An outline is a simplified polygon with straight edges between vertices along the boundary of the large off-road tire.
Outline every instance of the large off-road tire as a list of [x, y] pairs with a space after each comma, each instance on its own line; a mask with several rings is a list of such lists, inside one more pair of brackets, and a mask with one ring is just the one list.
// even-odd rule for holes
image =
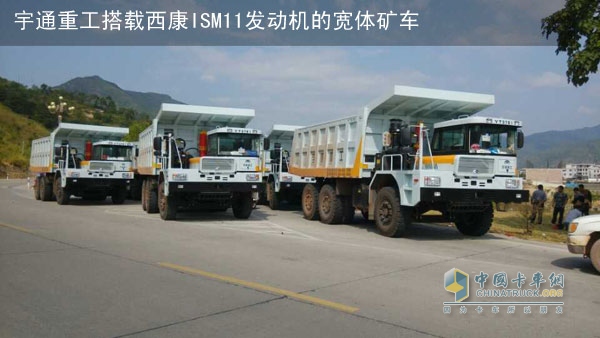
[[590, 255], [589, 256], [593, 265], [596, 270], [600, 273], [600, 239], [599, 239], [595, 241], [595, 242], [592, 246], [590, 251]]
[[112, 191], [111, 195], [111, 199], [113, 204], [123, 204], [127, 196], [127, 192], [126, 187], [120, 187]]
[[61, 177], [57, 174], [54, 181], [54, 190], [56, 198], [57, 203], [60, 205], [65, 205], [69, 204], [70, 200], [70, 195], [71, 195], [68, 189], [62, 187], [61, 184]]
[[395, 189], [391, 187], [384, 187], [378, 191], [375, 206], [375, 214], [374, 216], [376, 225], [380, 233], [381, 234], [388, 237], [399, 237], [403, 236], [410, 222], [410, 218], [408, 215], [408, 209], [401, 206], [400, 199]]
[[342, 201], [342, 209], [343, 207], [342, 214], [342, 223], [346, 224], [350, 224], [353, 223], [355, 214], [355, 210], [356, 210], [352, 203], [352, 197], [350, 196], [345, 196], [341, 197]]
[[236, 218], [243, 219], [247, 219], [251, 214], [253, 201], [251, 192], [234, 192], [232, 198], [232, 207], [233, 213]]
[[41, 200], [40, 187], [40, 178], [38, 177], [36, 177], [34, 187], [33, 186], [34, 196], [35, 200]]
[[491, 205], [487, 208], [480, 212], [463, 213], [459, 213], [455, 215], [455, 224], [457, 229], [463, 234], [469, 236], [481, 236], [487, 233], [492, 225], [493, 217], [493, 209]]
[[49, 201], [53, 200], [54, 195], [53, 192], [52, 185], [49, 178], [45, 176], [41, 176], [39, 180], [40, 197], [42, 201]]
[[336, 192], [334, 187], [328, 184], [322, 187], [319, 193], [318, 205], [319, 209], [319, 215], [321, 223], [330, 224], [338, 224], [342, 222], [343, 216], [343, 207], [342, 198], [336, 195]]
[[319, 192], [316, 186], [312, 184], [306, 184], [303, 189], [302, 195], [301, 199], [304, 218], [308, 220], [315, 220], [319, 219], [318, 202], [318, 198]]
[[141, 202], [143, 210], [146, 211], [147, 209], [147, 193], [146, 186], [147, 180], [144, 179], [142, 183], [141, 194]]
[[153, 186], [154, 185], [152, 180], [147, 180], [146, 185], [146, 212], [149, 213], [155, 213], [159, 212], [158, 207], [158, 194], [157, 189], [154, 189]]
[[276, 182], [272, 181], [267, 184], [266, 189], [269, 203], [269, 207], [273, 210], [278, 210], [279, 208], [279, 195], [280, 194], [275, 191], [275, 183]]
[[164, 182], [160, 182], [158, 188], [158, 207], [160, 215], [163, 220], [175, 220], [177, 212], [177, 204], [176, 197], [173, 193], [168, 196], [165, 196], [164, 190]]

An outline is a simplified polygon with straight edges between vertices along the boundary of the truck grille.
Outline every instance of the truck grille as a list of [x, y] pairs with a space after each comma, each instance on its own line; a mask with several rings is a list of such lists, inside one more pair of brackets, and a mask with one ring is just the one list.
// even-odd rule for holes
[[113, 163], [109, 162], [90, 162], [89, 170], [91, 171], [95, 171], [112, 172], [113, 170]]
[[492, 174], [494, 170], [494, 158], [482, 158], [464, 157], [460, 157], [458, 167], [458, 173], [467, 175], [488, 174]]
[[209, 158], [203, 158], [201, 164], [201, 171], [216, 172], [234, 172], [234, 159]]

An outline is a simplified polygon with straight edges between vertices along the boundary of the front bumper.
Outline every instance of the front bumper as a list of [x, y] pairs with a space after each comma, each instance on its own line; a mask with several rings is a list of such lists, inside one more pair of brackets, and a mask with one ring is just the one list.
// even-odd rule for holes
[[436, 202], [446, 201], [458, 206], [459, 205], [463, 204], [467, 205], [485, 202], [494, 202], [515, 203], [528, 202], [529, 198], [529, 190], [523, 190], [491, 189], [465, 189], [428, 187], [426, 188], [421, 188], [421, 201]]
[[569, 235], [567, 245], [568, 243], [568, 248], [569, 252], [576, 254], [583, 254], [585, 253], [585, 249], [590, 239], [590, 235]]
[[187, 181], [183, 182], [169, 182], [169, 192], [182, 192], [205, 193], [218, 193], [241, 192], [254, 192], [258, 190], [260, 183], [256, 182], [247, 183], [235, 182], [192, 182]]

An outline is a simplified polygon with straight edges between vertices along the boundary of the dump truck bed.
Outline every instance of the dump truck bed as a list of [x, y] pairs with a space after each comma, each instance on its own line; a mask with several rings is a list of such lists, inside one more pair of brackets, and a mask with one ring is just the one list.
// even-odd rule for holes
[[434, 123], [474, 114], [494, 104], [494, 95], [401, 86], [394, 86], [393, 90], [368, 104], [354, 116], [299, 129], [295, 133], [291, 153], [292, 158], [291, 162], [290, 173], [303, 176], [330, 178], [355, 178], [368, 177], [375, 164], [375, 155], [383, 150], [383, 133], [389, 129], [390, 119], [400, 119], [411, 126], [423, 122], [428, 128], [432, 128]]
[[273, 149], [275, 143], [280, 143], [282, 148], [289, 151], [291, 149], [294, 133], [297, 129], [302, 128], [302, 126], [290, 125], [274, 124], [271, 129], [268, 133], [266, 137], [270, 139], [271, 147]]

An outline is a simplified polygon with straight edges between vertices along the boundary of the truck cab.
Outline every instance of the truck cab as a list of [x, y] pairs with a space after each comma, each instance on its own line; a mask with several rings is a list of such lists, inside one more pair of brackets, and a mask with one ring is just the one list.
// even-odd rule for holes
[[126, 197], [129, 183], [134, 177], [132, 165], [134, 145], [128, 142], [104, 140], [93, 143], [89, 141], [85, 144], [85, 153], [80, 153], [78, 148], [70, 145], [69, 141], [64, 141], [59, 145], [55, 146], [55, 155], [54, 160], [57, 167], [57, 183], [54, 188], [57, 201], [61, 204], [67, 204], [71, 194], [72, 195], [92, 200], [104, 200], [107, 195], [111, 196], [114, 203], [119, 204], [123, 203]]
[[[420, 214], [431, 209], [453, 213], [458, 216], [469, 208], [481, 208], [477, 200], [485, 199], [489, 201], [504, 202], [527, 200], [526, 193], [518, 176], [517, 165], [517, 150], [523, 146], [524, 138], [521, 128], [522, 122], [514, 120], [476, 116], [456, 119], [435, 123], [430, 151], [428, 148], [423, 156], [424, 164], [436, 170], [421, 190], [421, 202], [418, 207]], [[463, 189], [468, 187], [480, 190]]]
[[294, 133], [301, 126], [274, 124], [271, 129], [266, 138], [263, 160], [264, 165], [263, 178], [265, 189], [264, 193], [266, 201], [271, 209], [275, 210], [279, 209], [280, 202], [285, 201], [291, 203], [300, 201], [304, 185], [308, 183], [316, 183], [315, 178], [295, 175], [289, 172], [290, 162], [290, 154]]

